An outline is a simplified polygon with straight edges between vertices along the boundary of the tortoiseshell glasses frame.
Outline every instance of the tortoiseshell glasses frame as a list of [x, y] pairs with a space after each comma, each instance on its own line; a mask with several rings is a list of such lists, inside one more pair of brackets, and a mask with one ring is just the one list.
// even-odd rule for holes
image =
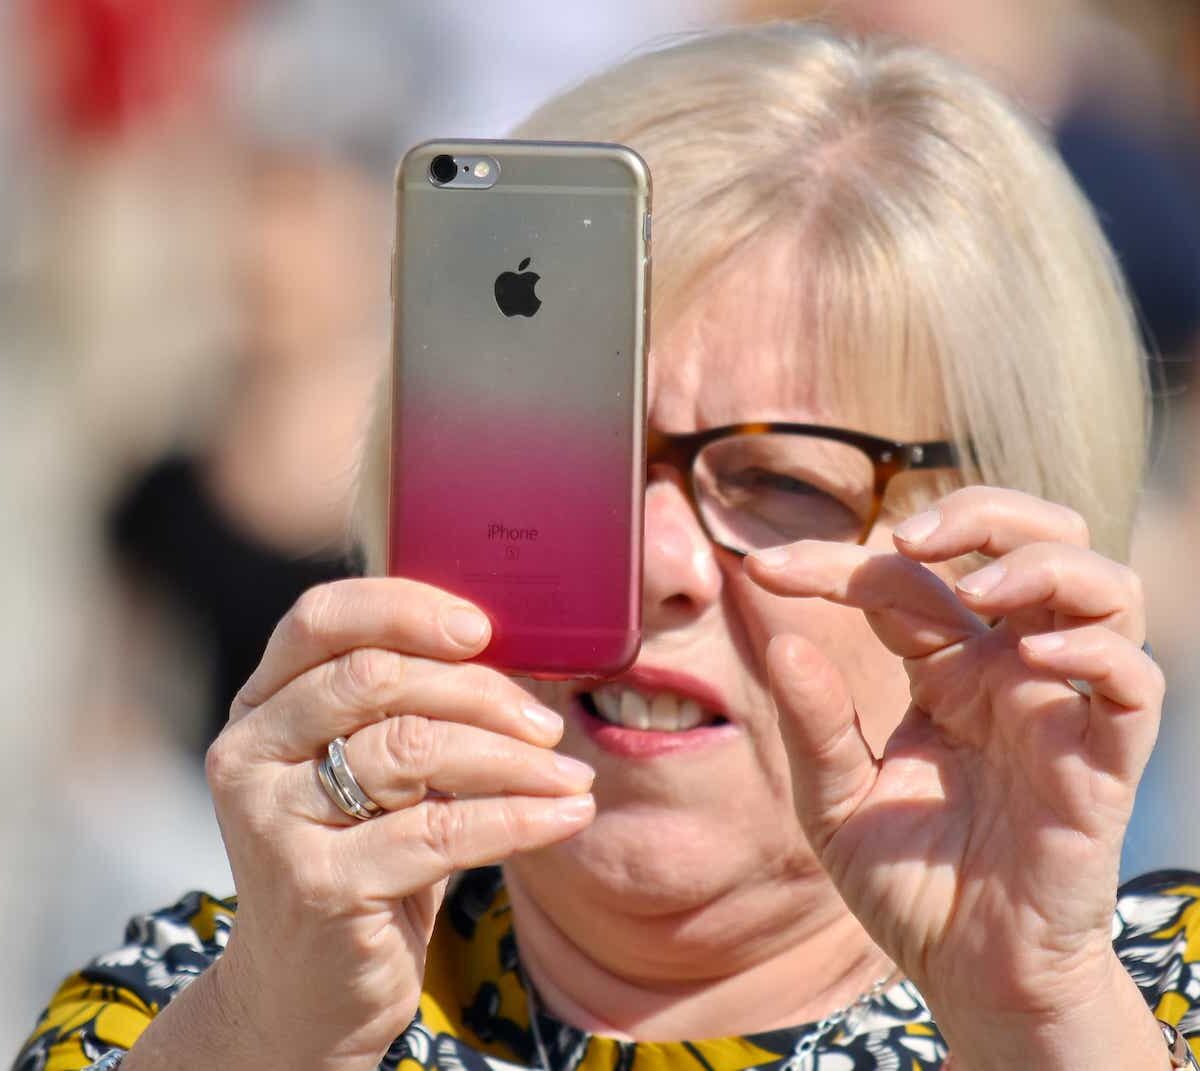
[[[872, 467], [871, 488], [864, 490], [863, 501], [853, 509], [844, 502], [837, 503], [849, 516], [842, 534], [831, 537], [844, 542], [865, 543], [881, 513], [888, 485], [895, 476], [906, 472], [957, 468], [960, 464], [960, 450], [950, 441], [903, 442], [836, 427], [786, 422], [748, 422], [707, 429], [692, 433], [672, 434], [648, 430], [645, 453], [648, 473], [656, 465], [670, 465], [684, 476], [684, 491], [709, 540], [739, 556], [773, 545], [794, 540], [779, 526], [771, 531], [773, 542], [736, 537], [713, 530], [704, 490], [700, 485], [697, 462], [708, 448], [725, 440], [746, 440], [765, 435], [793, 436], [845, 445], [864, 455]], [[768, 477], [801, 489], [802, 494], [781, 496], [793, 498], [799, 539], [807, 537], [801, 515], [806, 489], [824, 497], [824, 501], [833, 501], [835, 496], [785, 474], [765, 473]], [[760, 517], [752, 517], [749, 523], [769, 523]], [[736, 514], [739, 506], [729, 511]]]

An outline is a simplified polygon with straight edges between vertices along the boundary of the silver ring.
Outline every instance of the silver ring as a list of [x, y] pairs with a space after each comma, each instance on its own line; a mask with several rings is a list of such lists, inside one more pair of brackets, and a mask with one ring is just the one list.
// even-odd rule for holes
[[346, 760], [345, 752], [346, 738], [338, 737], [330, 742], [325, 755], [317, 765], [318, 778], [330, 799], [344, 814], [363, 822], [382, 813], [384, 809], [367, 795], [355, 778]]

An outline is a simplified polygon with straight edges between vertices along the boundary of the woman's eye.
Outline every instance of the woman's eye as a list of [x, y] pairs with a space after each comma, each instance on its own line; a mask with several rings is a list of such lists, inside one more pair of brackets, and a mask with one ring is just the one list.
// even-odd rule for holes
[[720, 484], [728, 489], [748, 492], [757, 491], [774, 491], [807, 496], [827, 496], [827, 492], [823, 491], [812, 484], [796, 477], [759, 468], [749, 468], [730, 473], [725, 473], [720, 476]]

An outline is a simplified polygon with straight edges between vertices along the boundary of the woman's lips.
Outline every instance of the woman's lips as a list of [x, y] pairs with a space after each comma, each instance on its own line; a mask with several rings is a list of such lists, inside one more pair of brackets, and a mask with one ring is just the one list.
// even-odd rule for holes
[[710, 685], [686, 673], [654, 667], [637, 667], [614, 679], [613, 683], [632, 688], [648, 697], [657, 692], [669, 692], [682, 698], [690, 698], [701, 704], [707, 713], [723, 720], [715, 724], [704, 724], [691, 729], [668, 731], [632, 728], [610, 722], [594, 713], [594, 700], [585, 700], [581, 692], [572, 698], [572, 709], [590, 739], [602, 750], [623, 758], [652, 758], [716, 745], [740, 734], [740, 729], [728, 721], [727, 705], [719, 692]]
[[646, 665], [635, 667], [612, 679], [612, 683], [623, 684], [645, 694], [657, 692], [669, 692], [684, 698], [694, 698], [706, 711], [731, 721], [724, 697], [719, 690], [705, 681], [682, 671]]

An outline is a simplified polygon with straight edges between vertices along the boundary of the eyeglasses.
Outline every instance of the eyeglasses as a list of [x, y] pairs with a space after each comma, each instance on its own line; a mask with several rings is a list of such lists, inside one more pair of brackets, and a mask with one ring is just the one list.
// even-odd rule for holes
[[905, 443], [838, 428], [803, 424], [764, 422], [724, 426], [687, 434], [647, 433], [647, 467], [667, 463], [686, 476], [685, 489], [704, 529], [713, 543], [740, 555], [806, 538], [864, 544], [881, 512], [888, 483], [901, 472], [959, 467], [959, 450], [948, 441]]

